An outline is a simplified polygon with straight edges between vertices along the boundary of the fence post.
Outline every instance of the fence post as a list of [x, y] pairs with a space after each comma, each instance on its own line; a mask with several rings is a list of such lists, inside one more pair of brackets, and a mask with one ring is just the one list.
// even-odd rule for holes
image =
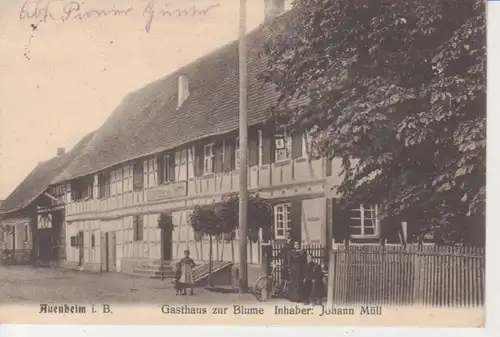
[[330, 254], [329, 264], [328, 269], [328, 275], [327, 296], [327, 304], [328, 308], [333, 306], [334, 296], [334, 288], [335, 266], [335, 262], [336, 258], [335, 251], [332, 249], [331, 251], [326, 254]]

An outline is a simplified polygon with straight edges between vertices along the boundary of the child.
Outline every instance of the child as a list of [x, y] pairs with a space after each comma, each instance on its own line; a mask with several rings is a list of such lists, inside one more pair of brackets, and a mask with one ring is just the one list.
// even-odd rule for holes
[[180, 282], [181, 274], [181, 267], [179, 263], [178, 263], [176, 267], [175, 277], [174, 282], [176, 293], [176, 295], [182, 295], [185, 291], [183, 288], [182, 284]]
[[186, 288], [190, 288], [190, 295], [195, 295], [193, 290], [194, 286], [193, 269], [195, 265], [194, 261], [190, 258], [190, 254], [189, 250], [184, 250], [184, 258], [178, 263], [180, 274], [179, 282], [182, 286], [183, 294], [186, 295]]

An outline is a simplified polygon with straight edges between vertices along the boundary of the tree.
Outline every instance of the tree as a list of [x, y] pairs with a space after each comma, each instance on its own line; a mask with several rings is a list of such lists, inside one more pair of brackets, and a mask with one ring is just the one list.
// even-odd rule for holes
[[[212, 286], [212, 246], [213, 238], [222, 238], [224, 234], [230, 234], [229, 236], [232, 240], [232, 235], [238, 227], [239, 221], [239, 196], [232, 194], [228, 194], [223, 197], [221, 201], [206, 205], [196, 205], [189, 218], [189, 221], [195, 233], [208, 236], [210, 240], [209, 255], [209, 282]], [[253, 241], [257, 241], [259, 230], [269, 231], [273, 224], [273, 218], [271, 204], [258, 195], [249, 194], [248, 201], [248, 214], [252, 215], [248, 222], [248, 238]]]
[[424, 227], [456, 228], [457, 219], [472, 215], [484, 218], [485, 188], [485, 9], [483, 1], [413, 0], [356, 0], [347, 2], [336, 0], [296, 0], [291, 11], [271, 27], [273, 31], [265, 46], [268, 67], [262, 74], [263, 81], [272, 83], [281, 94], [270, 114], [271, 121], [287, 125], [292, 132], [309, 132], [313, 137], [312, 150], [318, 154], [342, 158], [343, 180], [337, 188], [345, 208], [361, 203], [377, 203], [382, 205], [382, 216], [403, 218]]
[[218, 236], [230, 230], [224, 227], [226, 224], [220, 221], [217, 216], [215, 209], [215, 205], [205, 205], [203, 206], [197, 205], [194, 209], [189, 218], [190, 223], [196, 233], [208, 236], [210, 241], [209, 252], [209, 282], [210, 286], [213, 286], [212, 277], [212, 258], [213, 252], [212, 246], [213, 238]]

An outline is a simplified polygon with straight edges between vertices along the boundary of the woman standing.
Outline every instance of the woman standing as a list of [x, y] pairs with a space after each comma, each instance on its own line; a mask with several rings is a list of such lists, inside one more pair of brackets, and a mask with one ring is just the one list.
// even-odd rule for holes
[[180, 270], [180, 277], [178, 281], [180, 284], [180, 286], [183, 290], [183, 294], [186, 295], [186, 288], [190, 288], [190, 295], [194, 295], [194, 290], [193, 292], [194, 284], [193, 269], [195, 265], [194, 261], [190, 258], [190, 254], [189, 250], [184, 250], [184, 257], [177, 265], [178, 270]]
[[290, 262], [290, 266], [289, 275], [290, 275], [288, 291], [288, 297], [290, 301], [295, 302], [300, 302], [302, 299], [302, 286], [306, 264], [306, 252], [301, 249], [299, 242], [294, 242], [294, 248], [290, 252], [289, 260]]

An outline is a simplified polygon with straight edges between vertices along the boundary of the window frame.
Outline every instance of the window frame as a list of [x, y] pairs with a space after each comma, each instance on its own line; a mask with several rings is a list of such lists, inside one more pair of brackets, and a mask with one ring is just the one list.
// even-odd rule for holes
[[[132, 190], [135, 191], [139, 191], [144, 189], [145, 187], [145, 182], [144, 175], [145, 177], [144, 171], [145, 173], [144, 161], [142, 160], [136, 160], [132, 165]], [[139, 176], [138, 171], [140, 167], [141, 169], [141, 173]], [[135, 177], [138, 177], [141, 176], [141, 180], [139, 180]]]
[[[351, 238], [374, 238], [380, 236], [380, 222], [379, 207], [376, 203], [375, 205], [366, 207], [362, 204], [358, 208], [350, 209], [350, 212], [359, 212], [359, 217], [349, 216], [349, 229], [351, 233]], [[365, 211], [373, 212], [373, 215], [367, 218], [365, 215]], [[368, 228], [373, 228], [373, 233], [366, 234], [366, 232]], [[353, 221], [360, 221], [359, 225], [355, 226], [351, 225]], [[356, 229], [357, 233], [353, 233], [354, 229]], [[374, 225], [366, 225], [371, 223]]]
[[[105, 171], [107, 172], [102, 172], [98, 174], [98, 193], [99, 199], [105, 199], [110, 197], [111, 195], [111, 176], [109, 171]], [[102, 177], [102, 180], [99, 179], [99, 177]]]
[[[203, 175], [207, 175], [212, 174], [214, 173], [215, 153], [214, 151], [215, 143], [211, 142], [212, 143], [205, 144], [203, 148], [204, 155], [203, 158]], [[207, 157], [207, 152], [206, 152], [209, 147], [210, 153]], [[210, 167], [207, 167], [207, 159], [209, 164], [210, 162]]]
[[[279, 240], [282, 239], [286, 239], [286, 234], [291, 228], [291, 203], [282, 203], [274, 206], [274, 218], [273, 233], [274, 238]], [[278, 235], [278, 230], [283, 230], [282, 235]], [[282, 215], [282, 219], [278, 220], [278, 215]], [[278, 224], [281, 222], [282, 224], [281, 228], [278, 228]], [[282, 211], [278, 211], [280, 207], [283, 207]]]

